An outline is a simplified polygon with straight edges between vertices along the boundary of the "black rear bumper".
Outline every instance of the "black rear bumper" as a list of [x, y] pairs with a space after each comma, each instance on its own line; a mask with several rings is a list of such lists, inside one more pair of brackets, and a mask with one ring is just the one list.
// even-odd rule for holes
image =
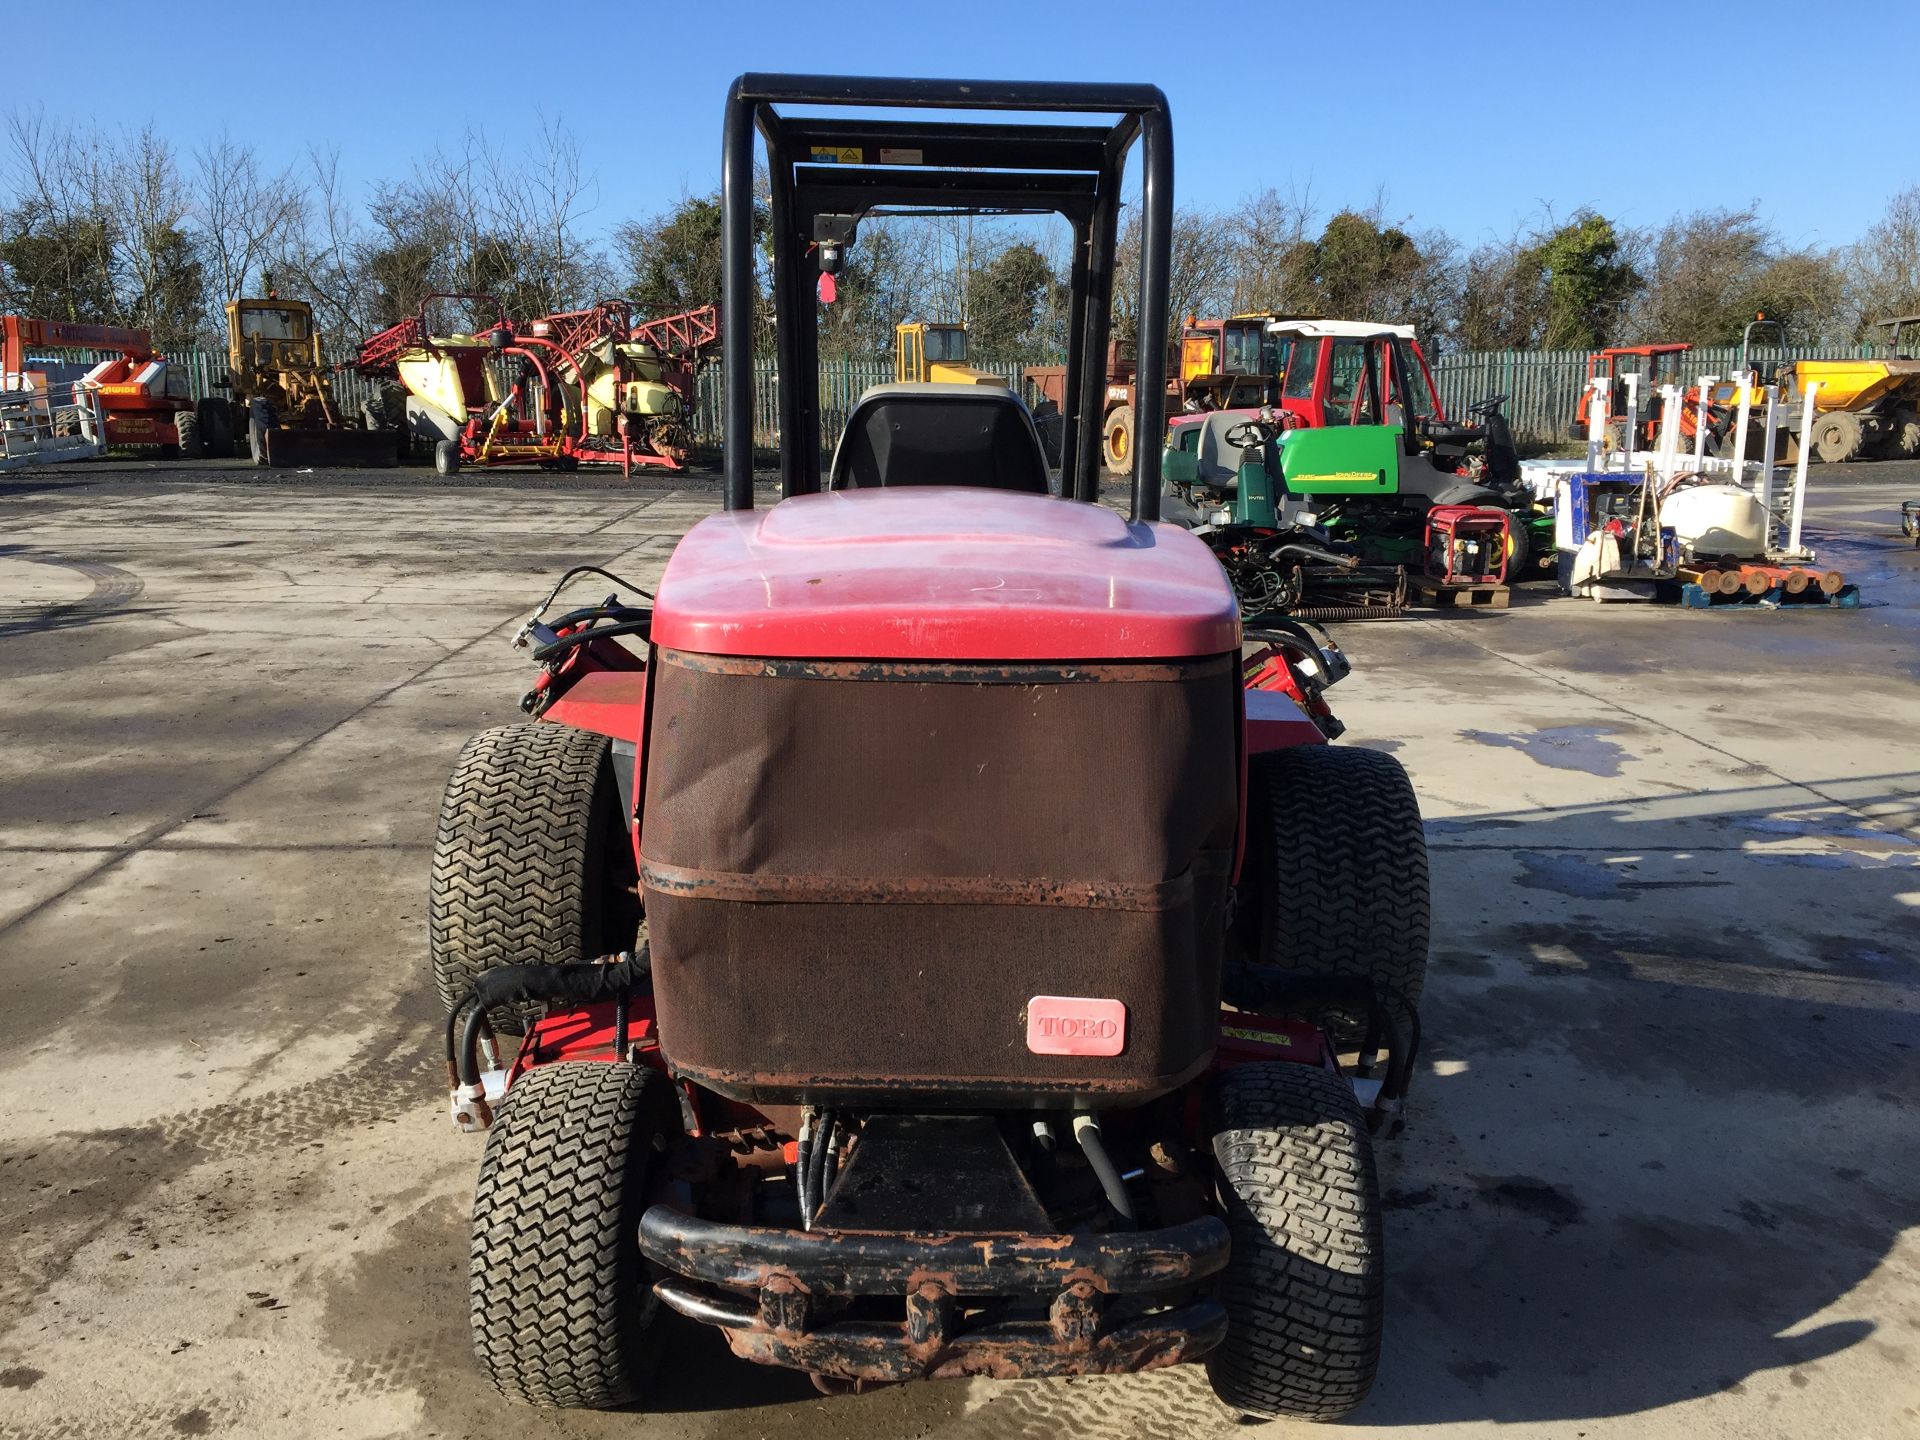
[[786, 1230], [718, 1224], [655, 1205], [642, 1218], [639, 1243], [647, 1259], [673, 1276], [654, 1285], [661, 1300], [680, 1313], [722, 1329], [735, 1353], [753, 1360], [849, 1380], [886, 1381], [979, 1374], [1007, 1378], [1139, 1371], [1195, 1359], [1222, 1340], [1226, 1314], [1207, 1283], [1226, 1265], [1229, 1243], [1224, 1222], [1210, 1216], [1158, 1230], [1087, 1236], [1048, 1234], [917, 1234]]

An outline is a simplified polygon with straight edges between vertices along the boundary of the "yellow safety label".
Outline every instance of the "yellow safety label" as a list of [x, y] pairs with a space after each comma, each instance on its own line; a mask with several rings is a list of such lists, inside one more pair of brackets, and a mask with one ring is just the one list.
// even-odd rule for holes
[[815, 162], [830, 164], [859, 164], [863, 162], [864, 153], [862, 148], [849, 146], [835, 147], [814, 146], [811, 151], [811, 157]]
[[1282, 1047], [1291, 1047], [1292, 1039], [1284, 1034], [1222, 1026], [1222, 1033], [1229, 1037]]

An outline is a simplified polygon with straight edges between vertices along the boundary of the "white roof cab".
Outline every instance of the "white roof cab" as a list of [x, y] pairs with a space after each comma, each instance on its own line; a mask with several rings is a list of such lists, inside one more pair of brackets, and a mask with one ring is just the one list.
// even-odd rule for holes
[[1366, 338], [1386, 333], [1410, 340], [1416, 338], [1413, 326], [1363, 321], [1323, 319], [1289, 319], [1271, 320], [1266, 327], [1267, 333], [1307, 336], [1353, 337]]

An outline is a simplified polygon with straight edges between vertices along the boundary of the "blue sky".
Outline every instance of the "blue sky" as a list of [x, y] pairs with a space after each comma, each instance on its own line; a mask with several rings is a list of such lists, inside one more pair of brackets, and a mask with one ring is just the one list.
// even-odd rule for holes
[[[1704, 7], [1511, 0], [1213, 6], [1132, 3], [784, 4], [690, 0], [649, 6], [326, 1], [247, 9], [192, 69], [145, 5], [101, 4], [81, 40], [69, 7], [30, 4], [11, 17], [0, 112], [43, 107], [49, 119], [136, 125], [152, 119], [185, 150], [224, 129], [275, 159], [294, 159], [312, 144], [335, 149], [356, 185], [407, 171], [414, 155], [478, 127], [511, 150], [537, 131], [539, 115], [563, 119], [580, 138], [598, 183], [595, 230], [715, 184], [725, 82], [743, 69], [1156, 81], [1174, 105], [1181, 203], [1221, 207], [1264, 185], [1308, 190], [1325, 210], [1384, 197], [1390, 215], [1444, 227], [1468, 244], [1506, 234], [1548, 206], [1561, 215], [1585, 204], [1633, 225], [1659, 221], [1678, 210], [1757, 203], [1790, 243], [1829, 245], [1854, 240], [1896, 192], [1920, 181], [1909, 89], [1893, 71], [1833, 92], [1834, 75], [1813, 75], [1804, 101], [1787, 78], [1822, 51], [1820, 11], [1763, 0], [1723, 13]], [[1861, 63], [1920, 51], [1920, 5], [1911, 0], [1862, 0], [1847, 9], [1845, 57]], [[1893, 139], [1890, 144], [1831, 144], [1812, 110], [1831, 104], [1840, 134]], [[1693, 80], [1665, 52], [1705, 51]], [[1688, 25], [1702, 37], [1694, 46], [1676, 39]]]

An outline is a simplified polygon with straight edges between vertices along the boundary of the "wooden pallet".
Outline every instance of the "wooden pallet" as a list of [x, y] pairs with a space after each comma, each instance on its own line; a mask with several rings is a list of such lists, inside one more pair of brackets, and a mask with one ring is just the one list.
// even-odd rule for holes
[[1507, 609], [1510, 602], [1510, 587], [1499, 584], [1444, 585], [1427, 575], [1409, 576], [1409, 584], [1425, 604], [1439, 608], [1474, 608]]

